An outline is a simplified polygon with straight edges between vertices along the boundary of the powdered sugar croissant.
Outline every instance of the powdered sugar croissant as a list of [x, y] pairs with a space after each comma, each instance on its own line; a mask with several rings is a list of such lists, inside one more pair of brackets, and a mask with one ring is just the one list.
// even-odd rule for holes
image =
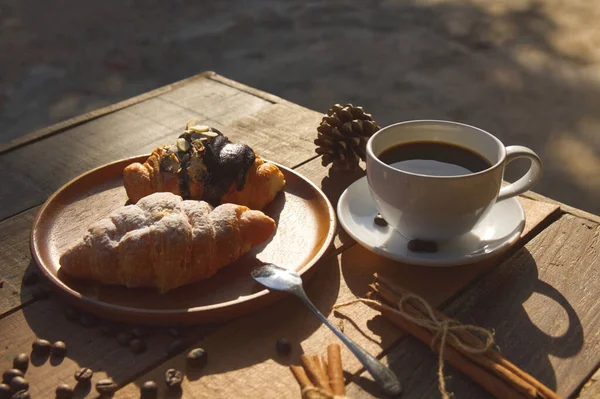
[[260, 211], [233, 204], [224, 204], [215, 208], [203, 201], [185, 200], [171, 193], [156, 193], [145, 197], [136, 204], [122, 207], [91, 226], [83, 239], [65, 252], [60, 259], [61, 266], [66, 275], [77, 278], [89, 279], [112, 285], [124, 285], [128, 287], [156, 287], [162, 293], [183, 285], [210, 277], [223, 267], [235, 261], [252, 247], [266, 241], [275, 230], [275, 222]]
[[265, 163], [248, 145], [232, 143], [216, 129], [206, 126], [194, 125], [192, 120], [174, 145], [164, 145], [156, 148], [144, 163], [135, 163], [124, 168], [124, 185], [129, 198], [134, 203], [145, 196], [155, 192], [171, 192], [181, 196], [185, 199], [195, 199], [204, 200], [214, 205], [228, 202], [247, 206], [252, 209], [260, 209], [273, 200], [275, 196], [283, 187], [285, 183], [283, 174], [277, 166], [271, 163]]

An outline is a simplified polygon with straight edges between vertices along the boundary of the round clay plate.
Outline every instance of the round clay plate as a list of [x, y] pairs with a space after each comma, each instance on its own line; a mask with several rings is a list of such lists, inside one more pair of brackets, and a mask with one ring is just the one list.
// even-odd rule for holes
[[312, 183], [292, 170], [278, 164], [285, 176], [286, 186], [262, 211], [277, 222], [277, 230], [267, 242], [254, 248], [233, 264], [226, 266], [211, 278], [184, 286], [161, 295], [154, 289], [108, 286], [89, 281], [71, 279], [61, 273], [59, 259], [62, 253], [82, 237], [92, 223], [106, 216], [112, 211], [127, 204], [128, 199], [121, 180], [124, 167], [134, 162], [143, 162], [149, 156], [141, 156], [115, 162], [95, 169], [72, 180], [51, 196], [41, 208], [34, 222], [31, 235], [31, 248], [33, 256], [42, 271], [50, 280], [53, 286], [74, 305], [105, 317], [131, 322], [151, 324], [165, 324], [182, 323], [197, 324], [225, 320], [251, 312], [280, 298], [281, 294], [269, 292], [251, 278], [250, 270], [267, 261], [295, 270], [306, 278], [332, 243], [336, 227], [334, 209], [324, 193]]

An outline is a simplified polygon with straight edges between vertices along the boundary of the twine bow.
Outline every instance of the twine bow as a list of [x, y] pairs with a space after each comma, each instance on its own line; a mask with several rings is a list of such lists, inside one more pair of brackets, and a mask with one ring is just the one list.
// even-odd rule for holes
[[[435, 351], [435, 343], [439, 340], [438, 373], [438, 387], [443, 399], [449, 399], [451, 395], [446, 388], [445, 377], [443, 368], [444, 364], [444, 349], [448, 341], [450, 341], [465, 353], [479, 354], [485, 352], [493, 346], [494, 340], [491, 332], [481, 327], [474, 325], [464, 325], [456, 320], [449, 319], [445, 320], [441, 320], [436, 317], [434, 311], [425, 299], [413, 294], [407, 294], [400, 299], [397, 305], [397, 309], [390, 308], [391, 311], [413, 323], [429, 330], [435, 334], [431, 343], [431, 348]], [[475, 333], [483, 337], [480, 345], [473, 345], [462, 340], [458, 332], [464, 331]], [[367, 304], [374, 304], [378, 306], [384, 306], [379, 302], [374, 300], [362, 298], [359, 298], [351, 301], [335, 305], [332, 309], [336, 309], [359, 302]], [[405, 310], [405, 306], [410, 300], [419, 303], [414, 305], [417, 309], [424, 308], [425, 311], [422, 317], [415, 317]]]

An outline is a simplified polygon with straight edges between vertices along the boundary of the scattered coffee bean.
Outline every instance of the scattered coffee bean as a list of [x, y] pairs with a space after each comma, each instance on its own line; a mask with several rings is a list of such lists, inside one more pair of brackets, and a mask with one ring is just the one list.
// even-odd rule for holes
[[416, 239], [409, 241], [407, 246], [410, 251], [415, 252], [422, 252], [433, 253], [437, 252], [438, 248], [436, 243], [431, 241], [427, 241]]
[[93, 373], [92, 369], [84, 367], [74, 373], [74, 377], [77, 382], [84, 383], [89, 383], [92, 377], [93, 377]]
[[31, 271], [26, 272], [23, 279], [23, 283], [26, 287], [27, 286], [33, 285], [37, 283], [39, 279], [39, 275], [35, 270], [31, 270]]
[[99, 322], [98, 318], [96, 316], [86, 313], [82, 313], [79, 318], [79, 321], [82, 326], [86, 328], [91, 328], [97, 326]]
[[183, 379], [183, 374], [181, 371], [174, 369], [170, 369], [166, 371], [165, 376], [165, 382], [168, 388], [171, 389], [180, 387], [182, 383]]
[[9, 399], [11, 398], [11, 394], [10, 387], [7, 385], [2, 383], [1, 385], [0, 383], [0, 399]]
[[67, 347], [65, 343], [61, 341], [56, 341], [56, 342], [52, 344], [52, 348], [51, 352], [53, 356], [59, 357], [63, 357], [65, 356], [67, 351]]
[[0, 288], [3, 288], [4, 281], [0, 279]]
[[172, 356], [182, 352], [185, 348], [186, 346], [183, 340], [179, 339], [172, 341], [167, 350], [168, 355]]
[[117, 385], [112, 379], [108, 378], [109, 379], [103, 379], [97, 382], [96, 385], [96, 389], [98, 393], [103, 394], [113, 394], [117, 389]]
[[10, 383], [10, 387], [13, 392], [17, 392], [23, 390], [28, 390], [29, 386], [29, 383], [24, 379], [26, 378], [19, 376], [15, 376]]
[[68, 399], [72, 398], [74, 392], [72, 388], [68, 385], [63, 383], [58, 386], [57, 387], [55, 391], [56, 399]]
[[20, 391], [19, 391], [14, 394], [13, 393], [12, 399], [30, 399], [31, 397], [28, 391], [26, 390], [22, 390]]
[[22, 371], [24, 374], [27, 371], [29, 363], [29, 357], [26, 353], [22, 353], [18, 355], [13, 359], [13, 368]]
[[156, 399], [158, 396], [158, 388], [157, 384], [153, 381], [146, 381], [143, 385], [141, 389], [141, 398], [144, 399]]
[[14, 378], [19, 377], [24, 377], [24, 375], [21, 370], [15, 369], [9, 369], [4, 372], [2, 378], [2, 383], [8, 385], [10, 385], [11, 382]]
[[388, 226], [388, 224], [386, 220], [378, 213], [375, 217], [374, 219], [374, 223], [379, 226], [383, 227]]
[[186, 360], [188, 367], [193, 368], [202, 368], [206, 366], [207, 362], [208, 354], [204, 349], [200, 348], [195, 348], [190, 351], [186, 356]]
[[150, 329], [146, 327], [140, 326], [139, 326], [131, 329], [131, 333], [134, 334], [132, 335], [138, 338], [145, 338], [149, 336], [150, 334]]
[[276, 350], [280, 355], [287, 356], [290, 354], [292, 349], [291, 344], [288, 339], [284, 338], [281, 338], [276, 341]]
[[49, 353], [51, 348], [51, 345], [49, 341], [42, 339], [36, 339], [32, 344], [32, 351], [36, 354], [41, 355], [45, 355]]
[[65, 310], [65, 318], [70, 321], [77, 321], [79, 317], [79, 312], [74, 308], [70, 307]]
[[122, 332], [117, 335], [117, 342], [122, 346], [129, 346], [129, 344], [132, 338], [132, 336], [130, 332]]
[[135, 354], [139, 354], [145, 352], [147, 348], [146, 344], [143, 340], [138, 338], [135, 338], [130, 341], [130, 347], [131, 351]]
[[182, 335], [180, 330], [176, 328], [169, 328], [168, 331], [169, 335], [171, 335], [173, 337], [178, 338]]

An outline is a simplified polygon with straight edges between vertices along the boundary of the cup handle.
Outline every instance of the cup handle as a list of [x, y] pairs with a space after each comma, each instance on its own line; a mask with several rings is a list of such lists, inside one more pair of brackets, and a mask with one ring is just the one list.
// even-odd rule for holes
[[508, 146], [506, 149], [506, 155], [505, 164], [507, 164], [513, 160], [519, 158], [528, 158], [531, 162], [531, 166], [525, 175], [515, 182], [501, 188], [497, 200], [499, 201], [524, 193], [534, 186], [541, 177], [543, 168], [541, 160], [537, 154], [527, 147], [521, 146]]

